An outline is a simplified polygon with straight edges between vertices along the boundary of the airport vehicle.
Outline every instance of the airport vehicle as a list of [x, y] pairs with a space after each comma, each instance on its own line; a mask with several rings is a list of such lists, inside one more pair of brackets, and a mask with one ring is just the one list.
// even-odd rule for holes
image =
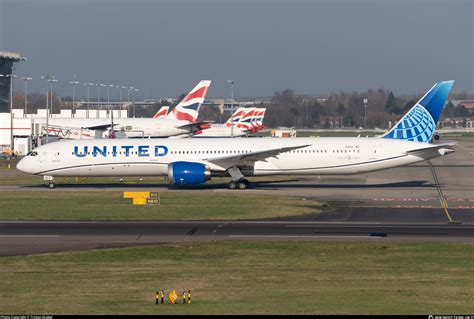
[[231, 176], [231, 181], [228, 186], [231, 189], [245, 189], [250, 185], [245, 176], [270, 175], [335, 175], [356, 174], [386, 169], [410, 164], [438, 157], [454, 152], [452, 143], [429, 144], [446, 99], [455, 81], [446, 81], [435, 84], [395, 126], [383, 136], [376, 138], [357, 138], [351, 137], [335, 138], [252, 138], [152, 139], [66, 140], [41, 146], [31, 152], [16, 165], [19, 170], [30, 174], [43, 175], [50, 188], [55, 188], [54, 176], [168, 176], [169, 182], [174, 185], [194, 185], [203, 183], [215, 176]]
[[[267, 108], [238, 108], [225, 124], [211, 124], [210, 128], [205, 130], [194, 136], [199, 138], [206, 137], [233, 137], [245, 136], [251, 133], [255, 133], [264, 128], [262, 123], [266, 109]], [[232, 130], [232, 125], [234, 126]]]
[[[132, 138], [137, 137], [166, 137], [199, 132], [210, 127], [210, 122], [206, 121], [197, 121], [200, 108], [204, 100], [211, 82], [212, 81], [202, 80], [196, 85], [169, 114], [166, 108], [166, 117], [163, 117], [165, 112], [161, 108], [157, 117], [151, 118], [134, 118], [116, 119], [114, 125], [113, 129], [124, 133], [126, 137]], [[103, 133], [111, 128], [111, 124], [110, 119], [96, 118], [82, 119], [84, 118], [50, 118], [48, 122], [48, 134], [62, 138], [67, 138], [80, 139], [87, 138], [92, 139], [102, 137]], [[46, 118], [37, 118], [33, 119], [34, 123], [42, 126], [46, 129]]]

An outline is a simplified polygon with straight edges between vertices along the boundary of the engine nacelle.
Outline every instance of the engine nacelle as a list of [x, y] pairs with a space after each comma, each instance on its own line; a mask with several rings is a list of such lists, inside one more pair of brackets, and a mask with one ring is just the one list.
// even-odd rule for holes
[[168, 165], [168, 175], [169, 183], [175, 185], [192, 185], [201, 184], [211, 179], [211, 171], [208, 165], [200, 163], [180, 161], [178, 162], [173, 162]]

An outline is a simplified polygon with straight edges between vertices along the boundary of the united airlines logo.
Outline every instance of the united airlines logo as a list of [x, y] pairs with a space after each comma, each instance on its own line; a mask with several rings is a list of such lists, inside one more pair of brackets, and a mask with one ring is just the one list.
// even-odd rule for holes
[[136, 155], [141, 157], [145, 157], [156, 156], [154, 157], [166, 156], [168, 153], [168, 147], [161, 145], [152, 146], [148, 145], [130, 146], [132, 145], [124, 145], [122, 146], [84, 146], [80, 147], [78, 146], [74, 146], [74, 150], [73, 152], [74, 156], [79, 157], [93, 156], [94, 157], [111, 157], [124, 156], [128, 157], [132, 155]]
[[393, 129], [384, 136], [386, 138], [391, 138], [422, 142], [429, 142], [435, 129], [436, 125], [430, 114], [421, 106], [418, 103]]

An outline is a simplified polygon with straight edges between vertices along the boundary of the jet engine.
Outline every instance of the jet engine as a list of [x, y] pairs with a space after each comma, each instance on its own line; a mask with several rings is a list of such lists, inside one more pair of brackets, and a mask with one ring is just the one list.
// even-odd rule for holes
[[208, 165], [200, 163], [181, 161], [177, 162], [173, 162], [168, 165], [168, 175], [169, 183], [175, 185], [190, 185], [201, 184], [211, 179], [211, 171]]

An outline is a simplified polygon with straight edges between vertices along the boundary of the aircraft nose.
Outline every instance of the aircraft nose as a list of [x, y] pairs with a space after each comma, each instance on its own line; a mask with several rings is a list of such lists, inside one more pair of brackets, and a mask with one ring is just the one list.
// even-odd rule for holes
[[33, 173], [31, 169], [31, 165], [28, 164], [28, 162], [29, 162], [27, 157], [26, 157], [22, 159], [17, 163], [16, 168], [21, 171], [25, 173]]

